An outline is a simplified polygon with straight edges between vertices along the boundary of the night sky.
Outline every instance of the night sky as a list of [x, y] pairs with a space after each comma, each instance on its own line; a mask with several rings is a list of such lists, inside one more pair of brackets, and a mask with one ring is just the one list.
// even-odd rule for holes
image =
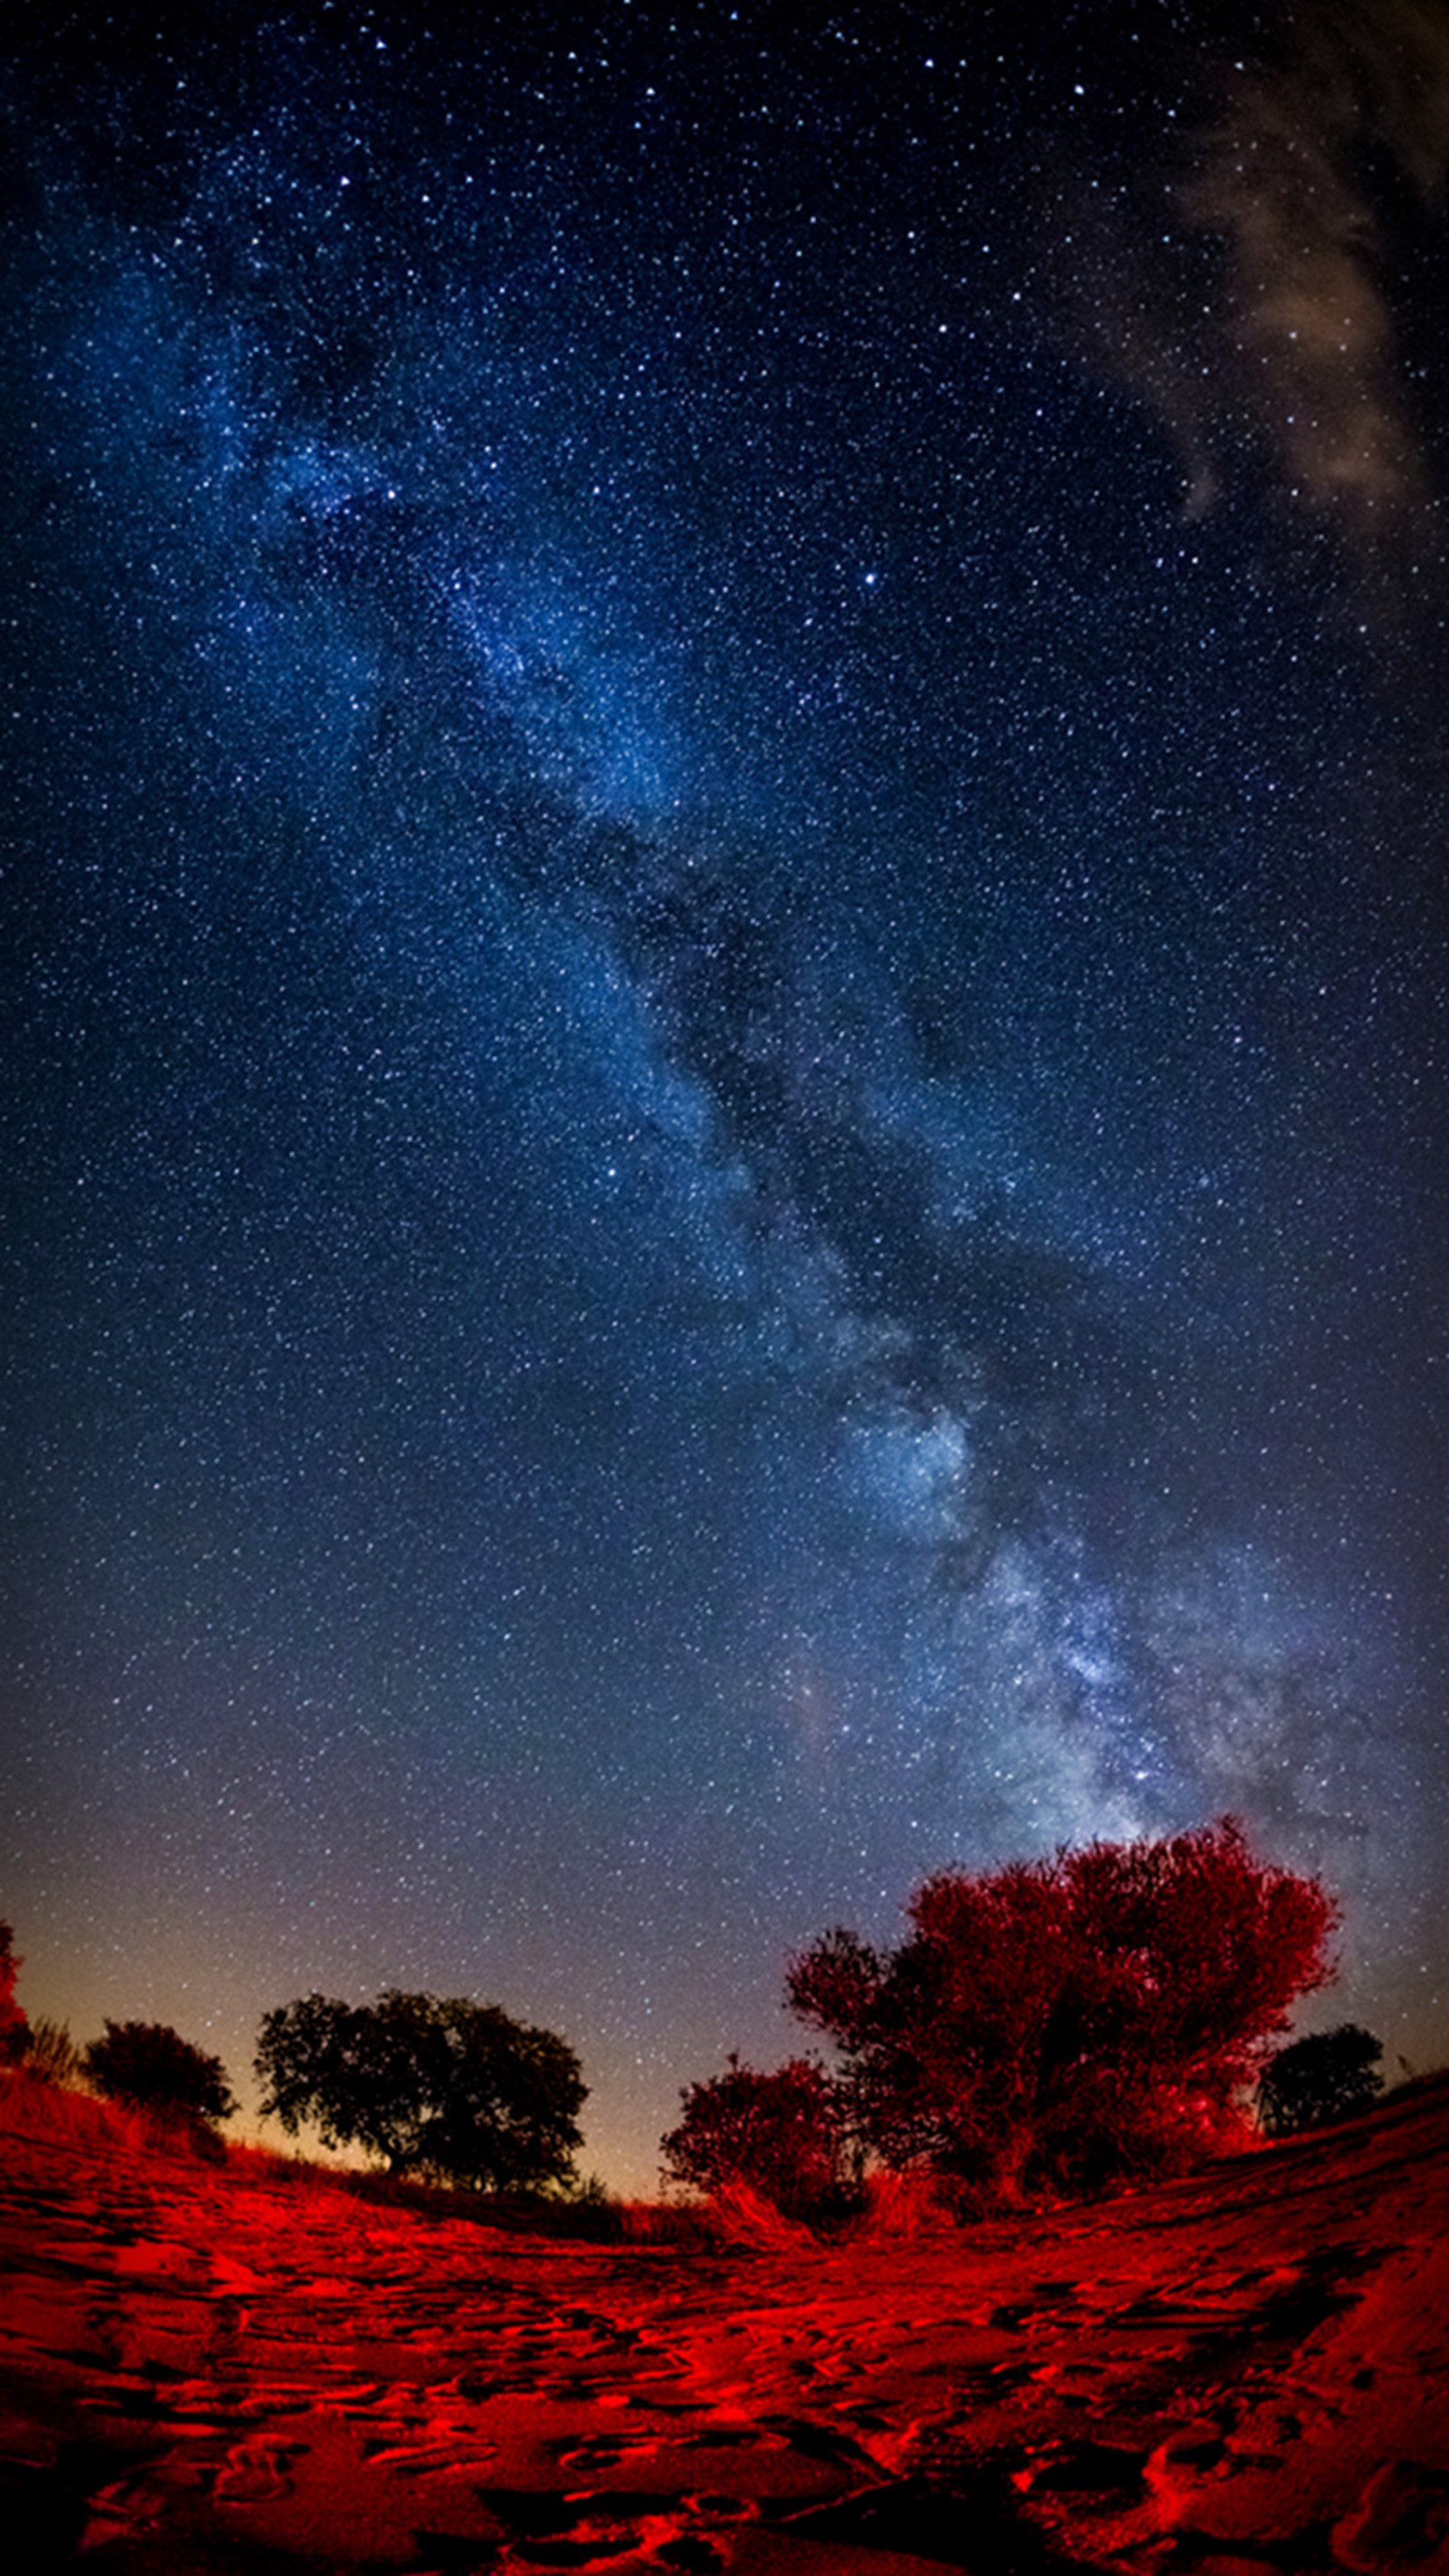
[[1442, 1890], [1449, 1760], [1446, 712], [1449, 708], [1449, 5], [1018, 7], [527, 6], [468, 14], [213, 9], [201, 38], [149, 10], [37, 11], [6, 57], [4, 1066], [0, 1259], [0, 1885], [31, 2013], [168, 2020], [249, 2079], [261, 2012], [314, 1988], [366, 2000], [388, 1983], [490, 1999], [571, 2039], [591, 2086], [584, 2168], [647, 2191], [685, 2080], [800, 2046], [778, 2002], [789, 1952], [837, 1921], [889, 1939], [924, 1873], [1241, 1813], [1261, 1849], [1324, 1874], [1345, 1900], [1344, 1978], [1317, 2018], [1360, 2017], [1417, 2067], [1449, 2048]]

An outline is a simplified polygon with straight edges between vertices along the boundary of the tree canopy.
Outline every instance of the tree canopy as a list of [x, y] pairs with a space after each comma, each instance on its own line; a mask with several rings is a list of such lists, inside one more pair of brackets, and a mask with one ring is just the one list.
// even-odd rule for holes
[[330, 2147], [359, 2146], [396, 2173], [418, 2174], [485, 2189], [535, 2189], [570, 2181], [580, 2135], [575, 2119], [587, 2093], [575, 2052], [555, 2033], [516, 2022], [498, 2005], [388, 1990], [372, 2005], [355, 2006], [314, 1993], [265, 2016], [254, 2066], [264, 2088], [262, 2112], [277, 2117], [290, 2136], [311, 2120]]
[[1347, 2023], [1297, 2041], [1274, 2056], [1263, 2071], [1257, 2090], [1258, 2122], [1267, 2134], [1279, 2137], [1350, 2118], [1371, 2107], [1383, 2090], [1381, 2041], [1360, 2025]]
[[119, 2024], [107, 2018], [102, 2038], [87, 2045], [82, 2062], [87, 2079], [100, 2094], [131, 2107], [179, 2117], [212, 2127], [237, 2110], [221, 2060], [193, 2046], [167, 2025], [130, 2022]]
[[792, 1962], [786, 1983], [789, 2007], [841, 2051], [841, 2091], [861, 2138], [890, 2166], [928, 2165], [991, 2199], [1034, 2189], [1093, 2189], [1130, 2174], [1174, 2170], [1242, 2135], [1239, 2093], [1255, 2076], [1295, 1997], [1328, 1981], [1335, 1909], [1318, 1881], [1255, 1858], [1234, 1818], [1162, 1840], [1093, 1844], [976, 1875], [952, 1870], [931, 1877], [910, 1900], [911, 1935], [898, 1950], [879, 1952], [847, 1930], [835, 1930]]

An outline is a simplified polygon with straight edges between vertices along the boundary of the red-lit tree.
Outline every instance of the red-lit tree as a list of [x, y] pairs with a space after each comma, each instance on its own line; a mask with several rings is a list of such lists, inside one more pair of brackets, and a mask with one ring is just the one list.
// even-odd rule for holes
[[15, 1987], [19, 1969], [24, 1962], [13, 1953], [13, 1931], [8, 1922], [0, 1921], [0, 2064], [13, 2063], [24, 2056], [28, 2032], [27, 2017], [15, 1999]]
[[1246, 2136], [1240, 2101], [1297, 1996], [1328, 1981], [1336, 1909], [1317, 1880], [1256, 1859], [1234, 1818], [1164, 1840], [1090, 1845], [978, 1875], [947, 1871], [928, 1880], [910, 1901], [911, 1936], [897, 1951], [880, 1953], [846, 1930], [831, 1933], [793, 1962], [786, 1981], [789, 2006], [840, 2049], [842, 2089], [859, 2130], [888, 2166], [927, 2165], [992, 2201], [1043, 2190], [1092, 2190], [1135, 2174], [1170, 2172]]
[[759, 2072], [732, 2055], [724, 2074], [684, 2088], [682, 2121], [660, 2143], [666, 2177], [707, 2194], [743, 2181], [788, 2216], [809, 2216], [828, 2204], [842, 2182], [843, 2136], [835, 2090], [824, 2069], [814, 2061], [796, 2058], [773, 2072]]

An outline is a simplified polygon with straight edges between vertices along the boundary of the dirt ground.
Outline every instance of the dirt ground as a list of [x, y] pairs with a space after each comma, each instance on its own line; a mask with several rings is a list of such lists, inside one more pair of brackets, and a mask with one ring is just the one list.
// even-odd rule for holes
[[567, 2242], [371, 2204], [326, 2184], [278, 2180], [259, 2160], [223, 2168], [63, 2135], [12, 2110], [0, 2133], [0, 2556], [20, 2576], [197, 2576], [277, 2569], [331, 2576], [468, 2576], [480, 2570], [737, 2570], [740, 2576], [927, 2576], [927, 2570], [1189, 2570], [1196, 2576], [1449, 2568], [1449, 2080], [1436, 2080], [1357, 2123], [1217, 2166], [1190, 2182], [966, 2231], [757, 2249]]

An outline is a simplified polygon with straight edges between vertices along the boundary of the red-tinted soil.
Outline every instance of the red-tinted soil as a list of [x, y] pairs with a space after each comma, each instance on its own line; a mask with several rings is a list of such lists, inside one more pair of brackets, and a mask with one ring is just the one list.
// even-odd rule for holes
[[1449, 2570], [1449, 2087], [1439, 2081], [1352, 2125], [1102, 2205], [888, 2242], [713, 2251], [557, 2242], [370, 2204], [344, 2193], [9, 2125], [0, 2139], [0, 2554], [17, 2576], [195, 2576], [275, 2569], [347, 2576], [585, 2568], [622, 2576], [730, 2568], [745, 2576], [922, 2576], [946, 2566], [999, 2576], [1068, 2567], [1245, 2576], [1264, 2570]]

